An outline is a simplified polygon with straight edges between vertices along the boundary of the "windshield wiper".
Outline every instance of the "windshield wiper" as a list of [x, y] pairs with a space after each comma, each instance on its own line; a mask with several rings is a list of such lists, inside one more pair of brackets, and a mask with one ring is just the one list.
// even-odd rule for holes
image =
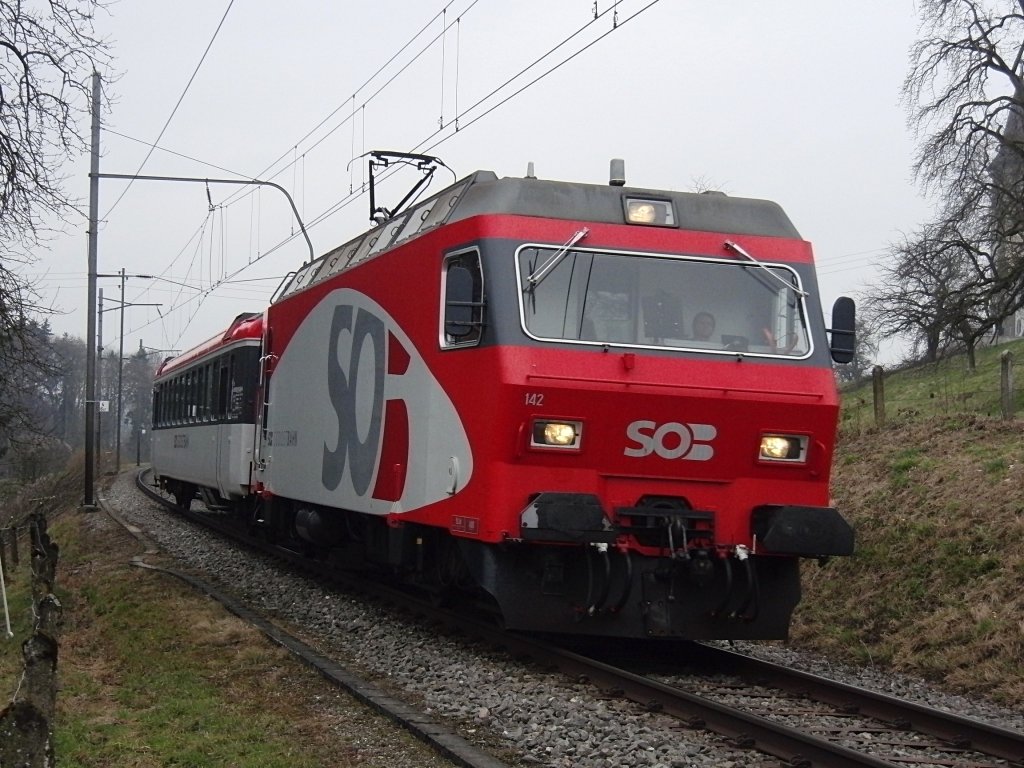
[[533, 291], [535, 288], [567, 254], [569, 250], [589, 234], [589, 229], [585, 227], [578, 231], [562, 246], [542, 265], [535, 271], [530, 274], [527, 279], [529, 284], [528, 290]]
[[773, 278], [786, 287], [792, 290], [803, 298], [807, 297], [808, 293], [802, 290], [773, 272], [769, 267], [761, 262], [750, 254], [738, 244], [732, 241], [726, 240], [725, 246], [759, 266]]

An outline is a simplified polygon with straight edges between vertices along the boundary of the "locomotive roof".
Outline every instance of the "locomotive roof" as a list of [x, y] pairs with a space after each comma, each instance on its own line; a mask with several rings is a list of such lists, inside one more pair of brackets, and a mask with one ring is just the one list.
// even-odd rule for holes
[[624, 203], [627, 198], [647, 198], [670, 202], [675, 216], [674, 228], [679, 229], [800, 239], [800, 235], [781, 207], [772, 201], [727, 196], [721, 193], [693, 193], [618, 186], [544, 180], [533, 178], [498, 178], [492, 171], [480, 170], [318, 258], [287, 278], [275, 296], [275, 300], [301, 290], [365, 259], [440, 225], [484, 214], [516, 215], [624, 225]]
[[564, 182], [527, 178], [497, 178], [492, 172], [478, 172], [457, 203], [448, 222], [486, 213], [500, 213], [616, 224], [623, 224], [623, 197], [648, 197], [673, 201], [680, 229], [740, 234], [800, 238], [799, 234], [780, 206], [772, 201], [727, 196], [721, 193], [689, 193], [631, 187]]

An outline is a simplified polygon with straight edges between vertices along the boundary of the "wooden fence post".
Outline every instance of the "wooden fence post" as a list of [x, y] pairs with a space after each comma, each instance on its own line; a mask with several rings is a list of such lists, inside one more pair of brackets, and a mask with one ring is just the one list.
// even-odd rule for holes
[[883, 368], [877, 365], [873, 367], [872, 374], [874, 405], [874, 410], [876, 426], [881, 427], [885, 425], [885, 406], [884, 395]]
[[1001, 363], [1001, 408], [1002, 418], [1006, 420], [1012, 419], [1014, 415], [1014, 395], [1013, 372], [1013, 354], [1008, 349], [1001, 353], [1000, 359]]
[[62, 606], [52, 592], [59, 548], [49, 537], [45, 517], [37, 512], [30, 520], [33, 609], [36, 619], [33, 635], [22, 643], [24, 672], [23, 683], [15, 701], [0, 710], [0, 766], [23, 766], [27, 768], [53, 768], [56, 764], [53, 741], [53, 726], [57, 689], [58, 637], [62, 619]]
[[[11, 557], [8, 553], [8, 541], [13, 529], [9, 528], [0, 528], [0, 571], [5, 576], [9, 576], [12, 566]], [[16, 537], [16, 530], [14, 534]]]

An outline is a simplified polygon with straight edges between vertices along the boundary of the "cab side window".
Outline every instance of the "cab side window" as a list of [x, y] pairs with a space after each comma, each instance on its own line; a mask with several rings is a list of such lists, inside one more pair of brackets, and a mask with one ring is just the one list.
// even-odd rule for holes
[[440, 337], [443, 349], [478, 345], [483, 334], [485, 300], [479, 252], [475, 249], [454, 253], [445, 258], [442, 271], [442, 311]]

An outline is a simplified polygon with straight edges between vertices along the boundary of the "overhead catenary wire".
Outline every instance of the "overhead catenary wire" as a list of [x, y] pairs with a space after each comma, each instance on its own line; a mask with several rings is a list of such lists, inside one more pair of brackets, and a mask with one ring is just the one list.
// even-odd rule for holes
[[[463, 127], [467, 128], [520, 94], [577, 57], [592, 47], [612, 33], [660, 2], [660, 0], [651, 0], [645, 6], [624, 20], [619, 21], [617, 15], [617, 2], [615, 6], [615, 20], [612, 28], [600, 36], [541, 74], [479, 115], [475, 117]], [[575, 37], [594, 22], [592, 21], [586, 24], [522, 71], [520, 75], [524, 73]], [[453, 133], [426, 147], [425, 151], [430, 152], [452, 137]], [[466, 114], [478, 106], [487, 98], [497, 92], [500, 87], [484, 98], [480, 100], [466, 111]], [[427, 142], [429, 138], [414, 147], [412, 151], [416, 151]], [[505, 83], [509, 84], [518, 75]]]
[[[356, 95], [370, 85], [379, 74], [384, 71], [392, 63], [429, 29], [439, 17], [444, 18], [447, 9], [453, 5], [456, 0], [449, 0], [442, 9], [436, 14], [425, 24], [381, 66], [356, 89], [351, 99], [353, 106], [353, 112], [352, 116], [354, 121]], [[366, 125], [365, 114], [366, 105], [379, 95], [400, 75], [410, 66], [423, 56], [428, 49], [437, 41], [439, 35], [436, 35], [421, 49], [400, 69], [368, 96], [360, 108], [362, 129], [362, 145], [365, 154], [365, 129]], [[245, 196], [250, 195], [256, 192], [257, 196], [257, 214], [256, 233], [257, 241], [256, 245], [257, 257], [253, 260], [250, 256], [249, 263], [255, 263], [261, 259], [266, 254], [262, 254], [259, 240], [261, 235], [261, 204], [260, 187], [253, 189], [241, 189], [230, 195], [220, 204], [224, 206], [228, 206]], [[223, 170], [243, 178], [249, 178], [248, 175], [225, 169], [215, 164], [189, 157], [180, 153], [169, 150], [165, 150], [161, 147], [157, 146], [157, 142], [151, 143], [135, 138], [114, 132], [117, 135], [122, 136], [130, 140], [145, 144], [150, 147], [150, 151], [147, 155], [147, 159], [150, 157], [155, 149], [160, 149], [185, 158], [199, 162], [205, 165]], [[329, 121], [336, 113], [348, 103], [348, 99], [336, 108], [326, 117], [294, 144], [293, 148], [297, 146], [316, 133], [316, 131]], [[302, 157], [305, 158], [305, 154], [317, 147], [338, 129], [344, 125], [346, 121], [341, 122], [304, 151]], [[276, 166], [292, 149], [284, 152], [254, 178], [260, 178], [265, 177], [266, 173]], [[289, 168], [287, 164], [269, 177], [268, 180], [272, 180]], [[473, 8], [480, 0], [473, 0], [462, 12], [463, 15]], [[362, 178], [358, 195], [365, 191], [365, 179]], [[250, 255], [252, 252], [252, 245], [250, 241]], [[140, 168], [135, 175], [139, 175], [142, 165]], [[353, 125], [353, 142], [354, 140], [354, 123]], [[364, 171], [361, 167], [361, 176]], [[161, 137], [164, 131], [161, 131]], [[109, 210], [113, 211], [113, 207]]]
[[[333, 128], [324, 136], [303, 151], [309, 152], [324, 140], [346, 124], [350, 118], [354, 121], [358, 94], [363, 91], [431, 27], [437, 19], [445, 14], [448, 8], [454, 4], [457, 0], [450, 0], [414, 34], [383, 64], [368, 77], [353, 91], [352, 96], [337, 106], [315, 126], [292, 145], [299, 146], [314, 134], [351, 102], [352, 110], [351, 115]], [[363, 109], [413, 63], [423, 56], [430, 46], [438, 40], [436, 36], [428, 44], [417, 53], [408, 63], [395, 73], [379, 88], [364, 100], [361, 109]], [[286, 150], [255, 176], [261, 179], [287, 156], [289, 150]], [[252, 193], [252, 190], [237, 190], [224, 199], [224, 204], [229, 204], [238, 198]], [[287, 164], [267, 178], [272, 179], [288, 168]], [[477, 4], [480, 0], [472, 0], [471, 4], [461, 13], [465, 14]]]
[[440, 105], [440, 115], [438, 123], [440, 128], [444, 128], [444, 91], [445, 69], [446, 58], [445, 53], [445, 35], [447, 27], [444, 21], [446, 21], [446, 9], [442, 11], [443, 16], [441, 38], [441, 52]]
[[[479, 115], [474, 116], [463, 128], [470, 126], [534, 85], [605, 38], [613, 32], [661, 1], [651, 0], [645, 6], [580, 49], [576, 51], [541, 74]], [[460, 119], [470, 113], [576, 37], [597, 20], [595, 19], [588, 22], [466, 109], [459, 114]], [[308, 229], [316, 226], [346, 207], [359, 197], [357, 193], [352, 193], [333, 204], [316, 217], [307, 223]], [[424, 145], [442, 132], [438, 129], [422, 140], [408, 151], [413, 152], [430, 152], [454, 136], [453, 132], [423, 149]], [[268, 249], [261, 257], [268, 256], [292, 240], [292, 236], [287, 236]], [[390, 171], [383, 174], [378, 181], [384, 181], [396, 171]], [[612, 12], [612, 7], [599, 13], [598, 19]]]
[[455, 79], [454, 96], [455, 118], [454, 123], [455, 131], [459, 131], [459, 101], [458, 103], [461, 48], [461, 16], [456, 19], [456, 45], [455, 68]]
[[[370, 83], [394, 61], [420, 37], [434, 22], [439, 16], [443, 16], [444, 13], [456, 0], [450, 0], [444, 7], [441, 12], [437, 14], [414, 35], [393, 55], [389, 58], [387, 62], [376, 70], [356, 91], [352, 98], [354, 107], [355, 101], [355, 95], [366, 88]], [[363, 141], [363, 145], [365, 148], [365, 105], [374, 99], [378, 95], [389, 85], [403, 72], [424, 54], [437, 39], [436, 35], [429, 43], [425, 46], [407, 63], [399, 71], [394, 74], [382, 85], [368, 97], [361, 107], [361, 112], [363, 117], [362, 121]], [[250, 257], [246, 266], [253, 264], [261, 260], [271, 252], [263, 253], [261, 252], [260, 247], [261, 228], [260, 223], [261, 218], [259, 214], [262, 210], [261, 201], [261, 197], [259, 193], [260, 188], [258, 186], [255, 191], [257, 192], [257, 222], [256, 226], [257, 248], [257, 257], [254, 259]], [[291, 151], [295, 152], [299, 143], [303, 142], [311, 136], [321, 127], [343, 107], [348, 103], [347, 100], [334, 110], [311, 130], [304, 135], [293, 147]], [[306, 153], [317, 147], [339, 128], [344, 125], [345, 120], [319, 139], [312, 145], [304, 151], [302, 157], [304, 158]], [[253, 190], [241, 191], [227, 198], [221, 205], [222, 207], [226, 207], [241, 198], [242, 195], [252, 194]], [[274, 161], [255, 178], [263, 177], [267, 171], [271, 169], [280, 162], [280, 160], [287, 156], [289, 150], [287, 150]], [[287, 164], [268, 178], [272, 179], [279, 175], [289, 168]], [[157, 147], [158, 137], [157, 141], [150, 145], [151, 149], [147, 155], [147, 159]], [[465, 13], [479, 2], [479, 0], [472, 0], [471, 4], [462, 12]], [[249, 178], [244, 174], [236, 174], [243, 178]], [[176, 345], [180, 339], [180, 337], [174, 341], [172, 345]], [[278, 246], [273, 247], [273, 251], [276, 251], [283, 243]], [[362, 194], [364, 186], [362, 184], [359, 193]], [[226, 274], [226, 270], [222, 270], [224, 277], [228, 277]], [[141, 171], [141, 165], [140, 168], [135, 175], [139, 175]], [[215, 167], [219, 167], [209, 163], [203, 163]], [[294, 228], [290, 233], [294, 236]], [[120, 201], [120, 197], [115, 203], [115, 205]], [[204, 220], [203, 228], [207, 224]], [[191, 271], [191, 264], [189, 268], [189, 274]], [[251, 253], [251, 245], [250, 243], [250, 255]], [[161, 136], [163, 135], [163, 131], [161, 131]], [[134, 139], [132, 140], [139, 141], [138, 139]], [[209, 51], [209, 45], [207, 49]], [[179, 105], [181, 100], [179, 99]], [[191, 317], [189, 321], [191, 323]], [[237, 274], [238, 272], [232, 273]]]
[[[601, 41], [620, 28], [660, 2], [660, 0], [652, 0], [628, 17], [622, 20], [615, 19], [615, 23], [610, 29], [546, 70], [518, 89], [470, 120], [463, 128], [467, 128], [536, 84]], [[460, 114], [460, 118], [470, 113], [526, 73], [570, 42], [595, 22], [609, 13], [617, 13], [617, 5], [600, 13], [597, 18], [589, 21], [489, 93]], [[310, 229], [326, 220], [356, 200], [362, 193], [351, 192], [305, 225]], [[284, 238], [261, 254], [253, 263], [267, 257], [295, 238], [292, 234]], [[415, 152], [437, 135], [444, 129], [439, 128], [409, 151]], [[452, 132], [427, 147], [425, 151], [432, 151], [456, 134]], [[250, 265], [247, 264], [229, 275], [234, 277]], [[386, 180], [393, 172], [382, 174], [381, 181]]]
[[[457, 132], [469, 127], [533, 86], [606, 38], [614, 31], [656, 5], [661, 0], [652, 0], [625, 19], [615, 23], [610, 29], [557, 62], [522, 86], [479, 113], [473, 113], [517, 80], [576, 38], [598, 19], [613, 11], [608, 9], [598, 14], [597, 19], [590, 20], [469, 107], [457, 111], [453, 119], [448, 121], [447, 129], [439, 127], [414, 146], [413, 151], [436, 139], [428, 148], [433, 149], [447, 141]], [[290, 234], [265, 250], [258, 248], [258, 255], [234, 271], [223, 269], [221, 279], [217, 280], [204, 292], [190, 298], [187, 303], [197, 301], [201, 304], [219, 286], [274, 253], [293, 239], [294, 233]], [[444, 29], [365, 100], [361, 106], [363, 142], [365, 148], [366, 105], [435, 43], [451, 25], [461, 25], [461, 14], [455, 21], [444, 24]], [[350, 193], [329, 206], [306, 223], [307, 229], [317, 226], [362, 196], [363, 190], [355, 190], [354, 177], [350, 184]], [[296, 162], [297, 146], [312, 136], [346, 105], [356, 106], [354, 97], [350, 97], [270, 165], [260, 176], [276, 166], [289, 152], [293, 154], [292, 163]], [[354, 107], [343, 120], [301, 153], [302, 158], [318, 146], [339, 128], [353, 120], [356, 111]], [[401, 50], [397, 53], [357, 90], [356, 94], [365, 89], [372, 80], [422, 35], [428, 24], [409, 40]], [[198, 311], [197, 307], [172, 345], [176, 345]], [[220, 204], [225, 207], [238, 201], [229, 196]], [[445, 19], [447, 9], [453, 3], [449, 3], [431, 21], [440, 16]], [[288, 168], [290, 164], [275, 171], [273, 178]], [[350, 141], [354, 143], [355, 127], [353, 123]], [[474, 0], [463, 14], [479, 2]], [[457, 26], [456, 37], [458, 42], [461, 26]], [[251, 189], [235, 194], [251, 194]], [[461, 122], [468, 116], [472, 116], [468, 123]], [[383, 174], [381, 181], [385, 180], [391, 174]], [[257, 238], [262, 229], [257, 225]], [[445, 130], [449, 131], [448, 135], [440, 136]]]
[[[234, 0], [230, 0], [209, 42], [185, 87], [151, 147], [135, 172], [136, 177], [140, 174], [172, 121], [194, 81], [221, 29], [233, 5]], [[132, 187], [132, 182], [129, 182], [115, 201], [107, 211], [102, 218], [107, 219]]]
[[[221, 166], [214, 163], [191, 156], [141, 139], [124, 134], [107, 127], [103, 128], [104, 133], [112, 135], [134, 142], [142, 144], [152, 149], [168, 154], [233, 175], [243, 178], [248, 177], [244, 173]], [[135, 175], [140, 175], [137, 171]]]

